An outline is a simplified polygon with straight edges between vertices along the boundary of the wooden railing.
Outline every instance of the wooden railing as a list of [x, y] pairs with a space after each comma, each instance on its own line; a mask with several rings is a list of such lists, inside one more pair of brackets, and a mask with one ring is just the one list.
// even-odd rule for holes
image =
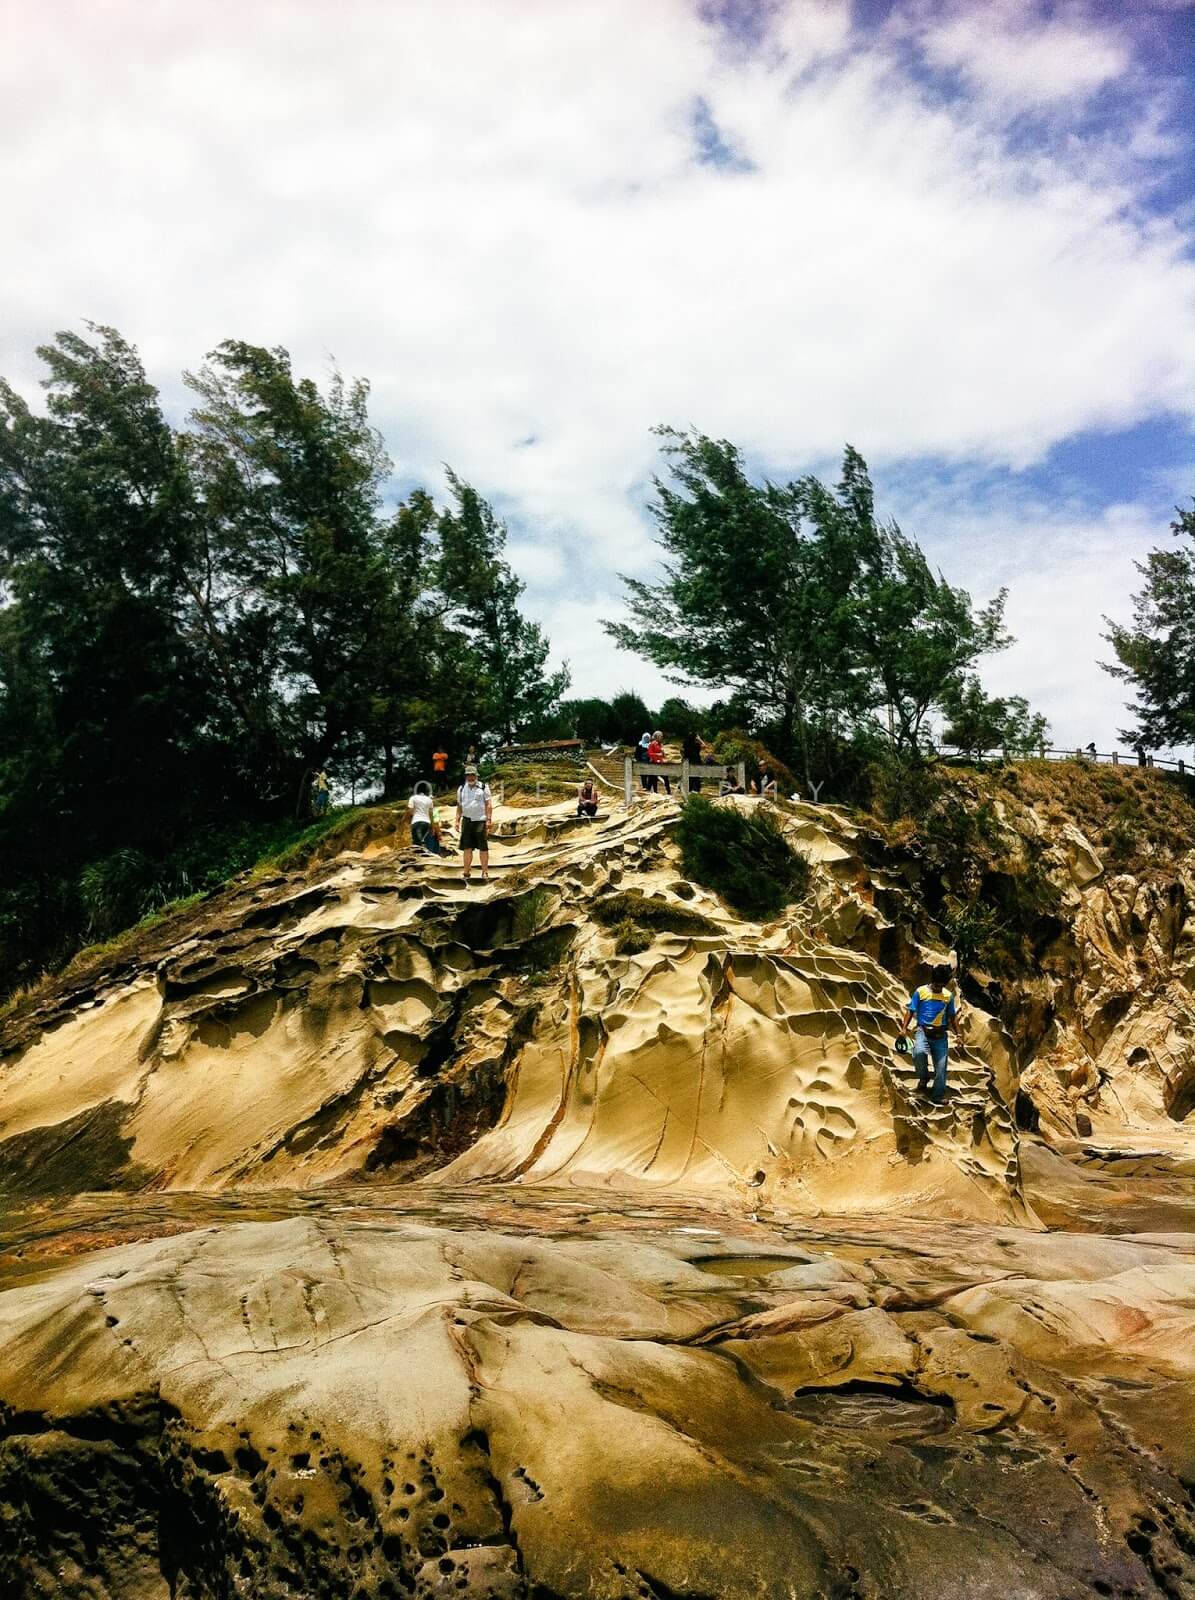
[[1085, 749], [1062, 750], [1044, 746], [1028, 754], [1023, 752], [1013, 755], [999, 749], [965, 751], [954, 747], [944, 746], [937, 751], [940, 758], [975, 762], [1041, 759], [1056, 761], [1085, 761], [1093, 763], [1166, 769], [1186, 773], [1193, 770], [1182, 758], [1172, 759], [1157, 757], [1145, 751], [1127, 753], [1115, 751], [1106, 753]]
[[746, 788], [745, 763], [741, 762], [736, 765], [717, 765], [695, 764], [685, 761], [679, 762], [641, 763], [628, 756], [624, 763], [624, 798], [629, 807], [635, 790], [635, 778], [665, 778], [678, 780], [680, 794], [691, 793], [694, 779], [703, 784], [707, 780], [720, 786], [728, 775], [733, 776], [742, 790]]

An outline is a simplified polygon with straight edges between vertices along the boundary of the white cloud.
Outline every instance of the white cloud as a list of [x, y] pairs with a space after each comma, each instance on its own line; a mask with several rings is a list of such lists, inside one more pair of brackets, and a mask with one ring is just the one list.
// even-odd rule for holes
[[[1026, 466], [1081, 428], [1122, 426], [1160, 411], [1195, 412], [1195, 270], [1180, 226], [1138, 213], [1126, 133], [1025, 151], [1001, 143], [986, 98], [1002, 72], [1045, 96], [1118, 72], [1123, 40], [1072, 15], [1020, 27], [977, 6], [966, 29], [941, 17], [925, 45], [987, 83], [978, 98], [933, 105], [889, 32], [850, 35], [847, 4], [776, 0], [767, 39], [751, 51], [700, 19], [690, 0], [401, 0], [259, 0], [184, 8], [152, 0], [8, 0], [0, 85], [7, 288], [0, 371], [28, 385], [32, 344], [84, 316], [115, 323], [136, 341], [173, 407], [186, 404], [176, 374], [228, 335], [288, 345], [301, 368], [321, 373], [328, 356], [373, 379], [375, 412], [403, 474], [436, 484], [447, 460], [500, 503], [535, 600], [585, 691], [633, 680], [591, 623], [617, 606], [617, 570], [645, 570], [653, 554], [643, 506], [661, 420], [730, 436], [778, 471], [803, 470], [853, 440], [877, 466], [920, 455]], [[698, 164], [692, 118], [699, 98], [750, 173]], [[1159, 154], [1152, 131], [1137, 154]]]
[[910, 478], [890, 505], [907, 531], [917, 533], [928, 555], [951, 581], [966, 588], [977, 601], [986, 602], [1003, 586], [1010, 591], [1004, 618], [1015, 644], [981, 663], [981, 677], [992, 694], [1021, 694], [1050, 720], [1054, 746], [1068, 750], [1095, 740], [1102, 751], [1124, 747], [1118, 730], [1131, 724], [1124, 688], [1099, 666], [1115, 657], [1105, 638], [1107, 618], [1131, 622], [1133, 594], [1143, 583], [1135, 564], [1166, 539], [1166, 518], [1157, 505], [1132, 502], [1090, 511], [1071, 503], [1050, 505], [1009, 485], [994, 490], [964, 477], [927, 491]]
[[952, 5], [929, 23], [922, 36], [922, 46], [933, 65], [960, 70], [971, 83], [1013, 107], [1041, 106], [1075, 95], [1086, 95], [1125, 73], [1132, 57], [1127, 42], [1110, 28], [1095, 22], [1074, 4], [1048, 16], [1028, 0], [986, 0], [982, 6]]

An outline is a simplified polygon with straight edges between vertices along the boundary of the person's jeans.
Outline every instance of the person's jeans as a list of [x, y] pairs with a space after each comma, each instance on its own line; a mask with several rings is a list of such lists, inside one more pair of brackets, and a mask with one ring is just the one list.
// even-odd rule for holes
[[934, 1065], [934, 1074], [931, 1098], [935, 1103], [942, 1103], [945, 1092], [949, 1041], [946, 1036], [936, 1039], [928, 1039], [922, 1026], [915, 1029], [912, 1057], [916, 1069], [918, 1087], [925, 1087], [928, 1081], [928, 1068], [931, 1057]]
[[437, 855], [441, 853], [440, 845], [433, 832], [430, 824], [424, 821], [417, 820], [412, 822], [411, 827], [412, 843], [417, 846], [421, 846], [429, 852]]

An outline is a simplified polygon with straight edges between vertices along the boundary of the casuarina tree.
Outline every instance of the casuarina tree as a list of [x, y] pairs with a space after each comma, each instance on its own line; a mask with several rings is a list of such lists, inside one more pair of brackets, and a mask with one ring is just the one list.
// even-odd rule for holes
[[1132, 627], [1110, 622], [1108, 637], [1118, 661], [1105, 669], [1130, 686], [1137, 698], [1132, 708], [1137, 724], [1121, 736], [1150, 749], [1195, 743], [1195, 508], [1179, 509], [1170, 529], [1177, 539], [1189, 541], [1185, 546], [1153, 551], [1137, 567], [1146, 582], [1135, 598]]
[[966, 593], [932, 571], [917, 543], [875, 515], [873, 489], [862, 457], [848, 446], [839, 485], [831, 489], [812, 476], [782, 485], [753, 480], [738, 449], [728, 442], [662, 429], [671, 478], [657, 480], [653, 509], [663, 553], [660, 580], [626, 579], [629, 621], [604, 624], [613, 638], [662, 667], [674, 681], [726, 689], [810, 783], [824, 776], [844, 738], [883, 736], [900, 754], [914, 755], [926, 742], [929, 714], [979, 657], [1009, 642], [1002, 623], [1004, 594], [977, 610]]
[[551, 646], [540, 627], [523, 615], [518, 605], [524, 587], [505, 559], [506, 530], [487, 501], [453, 472], [448, 473], [454, 504], [439, 516], [438, 586], [451, 607], [452, 620], [462, 630], [476, 666], [475, 685], [479, 694], [478, 731], [496, 733], [509, 743], [523, 727], [547, 719], [570, 682], [567, 668], [550, 674], [544, 671]]

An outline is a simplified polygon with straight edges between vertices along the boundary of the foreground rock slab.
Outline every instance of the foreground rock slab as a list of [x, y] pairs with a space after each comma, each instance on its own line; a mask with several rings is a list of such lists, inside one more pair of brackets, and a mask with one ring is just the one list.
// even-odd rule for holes
[[756, 1221], [681, 1201], [547, 1187], [426, 1187], [235, 1199], [107, 1196], [8, 1217], [0, 1236], [0, 1594], [125, 1600], [295, 1596], [688, 1597], [912, 1597], [1194, 1594], [1195, 1241], [1175, 1235], [1096, 1235], [866, 1218]]

